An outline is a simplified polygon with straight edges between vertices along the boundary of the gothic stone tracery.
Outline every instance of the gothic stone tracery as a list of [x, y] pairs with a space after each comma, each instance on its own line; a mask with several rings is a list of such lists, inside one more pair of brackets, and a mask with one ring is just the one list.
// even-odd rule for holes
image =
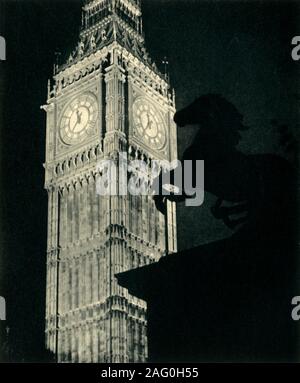
[[[174, 111], [174, 98], [165, 79], [151, 62], [143, 44], [140, 1], [128, 0], [88, 0], [83, 9], [83, 22], [78, 47], [65, 64], [56, 68], [54, 80], [49, 82], [47, 103], [44, 107], [47, 113], [47, 132], [45, 174], [45, 187], [48, 193], [47, 295], [46, 300], [46, 347], [56, 354], [59, 362], [141, 362], [147, 359], [146, 307], [145, 303], [129, 295], [127, 291], [119, 287], [114, 276], [119, 272], [139, 267], [156, 261], [165, 254], [165, 236], [164, 217], [156, 210], [151, 197], [117, 196], [101, 197], [96, 194], [97, 170], [97, 161], [110, 158], [116, 160], [118, 151], [126, 151], [129, 159], [143, 159], [150, 164], [153, 159], [173, 160], [177, 153], [176, 133], [172, 118]], [[133, 122], [133, 102], [141, 97], [155, 107], [162, 117], [167, 136], [164, 146], [158, 150], [136, 134]], [[86, 117], [89, 134], [79, 136], [84, 126], [80, 116], [89, 116], [90, 103], [83, 100], [85, 94], [92, 94], [97, 101], [97, 122]], [[175, 206], [169, 206], [169, 245], [171, 251], [176, 251], [176, 231]], [[61, 127], [69, 123], [71, 132], [78, 132], [71, 144], [67, 145], [61, 138]]]

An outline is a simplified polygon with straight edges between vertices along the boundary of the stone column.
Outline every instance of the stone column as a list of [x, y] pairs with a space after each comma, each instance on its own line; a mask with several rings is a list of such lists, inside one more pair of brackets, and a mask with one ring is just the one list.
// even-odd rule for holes
[[83, 239], [87, 239], [88, 237], [88, 213], [87, 209], [88, 193], [88, 180], [84, 177], [82, 181], [82, 202], [80, 207], [80, 211], [82, 228], [82, 237]]
[[119, 59], [117, 51], [112, 51], [111, 64], [106, 70], [105, 78], [106, 88], [106, 104], [107, 110], [106, 117], [107, 133], [118, 131], [124, 133], [125, 131], [125, 123], [124, 118], [125, 112], [124, 85], [126, 77], [124, 69], [119, 65], [118, 61]]
[[92, 265], [92, 285], [93, 287], [92, 292], [93, 290], [92, 302], [95, 303], [99, 301], [99, 297], [98, 293], [99, 289], [98, 287], [99, 283], [98, 276], [98, 263], [97, 254], [94, 250], [92, 253], [91, 259]]
[[73, 202], [73, 185], [71, 184], [68, 189], [67, 206], [67, 240], [68, 244], [71, 244], [73, 241], [73, 229], [72, 231], [73, 223], [73, 207], [74, 209]]

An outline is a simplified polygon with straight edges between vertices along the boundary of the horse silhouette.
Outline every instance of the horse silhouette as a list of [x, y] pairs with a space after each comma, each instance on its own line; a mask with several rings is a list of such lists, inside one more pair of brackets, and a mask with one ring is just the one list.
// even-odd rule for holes
[[[205, 353], [213, 360], [242, 360], [244, 356], [247, 361], [297, 361], [297, 325], [291, 318], [291, 299], [298, 294], [298, 283], [300, 276], [297, 271], [296, 233], [296, 196], [295, 171], [288, 161], [282, 157], [271, 154], [245, 154], [237, 148], [241, 138], [240, 132], [248, 128], [243, 123], [243, 117], [234, 105], [220, 95], [210, 94], [198, 98], [190, 105], [175, 114], [174, 119], [179, 127], [197, 124], [199, 128], [192, 144], [184, 153], [182, 160], [189, 160], [193, 162], [192, 179], [195, 187], [197, 170], [194, 161], [204, 160], [205, 176], [205, 191], [215, 194], [217, 201], [210, 211], [216, 219], [221, 219], [230, 229], [236, 229], [232, 235], [227, 238], [161, 258], [160, 264], [172, 263], [173, 278], [181, 287], [174, 295], [170, 294], [167, 301], [177, 305], [178, 294], [193, 303], [192, 310], [188, 315], [187, 323], [198, 321], [193, 328], [193, 337], [201, 339], [201, 344], [205, 343]], [[161, 192], [154, 197], [157, 208], [166, 214], [165, 199], [179, 202], [191, 197], [184, 194], [166, 196]], [[159, 185], [165, 179], [174, 184], [176, 180], [174, 169], [166, 177], [162, 172], [159, 177]], [[216, 309], [212, 306], [212, 302], [218, 302], [218, 314], [213, 315]], [[220, 318], [224, 318], [224, 328], [221, 323]], [[192, 352], [197, 354], [198, 345]], [[198, 284], [198, 279], [204, 282]], [[187, 338], [192, 337], [188, 332]], [[240, 218], [234, 219], [237, 214]]]
[[[252, 238], [254, 237], [273, 240], [286, 237], [291, 231], [291, 211], [294, 192], [294, 171], [291, 165], [284, 158], [271, 154], [254, 154], [248, 155], [237, 149], [241, 138], [240, 131], [249, 129], [243, 123], [243, 116], [233, 104], [220, 95], [214, 94], [208, 94], [198, 98], [191, 104], [175, 114], [174, 120], [180, 128], [197, 124], [199, 128], [192, 145], [184, 152], [182, 160], [190, 160], [194, 162], [198, 160], [205, 160], [205, 191], [212, 193], [217, 197], [217, 202], [211, 211], [215, 218], [222, 219], [225, 224], [232, 229], [240, 227], [236, 235]], [[164, 198], [179, 202], [187, 198], [184, 194], [180, 196], [165, 196], [161, 193], [155, 197], [155, 202], [158, 209], [163, 212], [165, 208]], [[197, 166], [193, 166], [193, 185], [196, 177], [195, 170]], [[170, 171], [171, 183], [174, 179], [174, 171]], [[237, 214], [242, 216], [235, 220], [230, 217]], [[228, 203], [232, 206], [224, 206], [223, 202]]]

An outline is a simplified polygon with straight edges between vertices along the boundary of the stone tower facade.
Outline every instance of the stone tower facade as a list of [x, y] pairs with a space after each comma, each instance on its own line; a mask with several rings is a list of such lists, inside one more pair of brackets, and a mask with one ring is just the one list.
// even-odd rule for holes
[[[49, 80], [47, 104], [43, 107], [47, 115], [45, 176], [45, 187], [48, 193], [47, 293], [46, 300], [46, 348], [55, 353], [59, 362], [142, 362], [147, 360], [147, 328], [145, 303], [131, 296], [117, 284], [115, 274], [154, 262], [164, 255], [167, 241], [165, 234], [165, 217], [156, 210], [151, 196], [116, 195], [112, 196], [99, 196], [96, 191], [99, 161], [110, 158], [118, 166], [119, 152], [127, 152], [128, 160], [143, 159], [150, 167], [153, 160], [173, 160], [177, 158], [177, 146], [176, 129], [173, 122], [174, 98], [166, 77], [159, 72], [146, 51], [144, 43], [140, 0], [91, 0], [83, 2], [82, 23], [78, 45], [62, 65], [56, 65], [53, 79]], [[168, 204], [168, 241], [169, 251], [176, 251], [176, 214], [174, 204]]]

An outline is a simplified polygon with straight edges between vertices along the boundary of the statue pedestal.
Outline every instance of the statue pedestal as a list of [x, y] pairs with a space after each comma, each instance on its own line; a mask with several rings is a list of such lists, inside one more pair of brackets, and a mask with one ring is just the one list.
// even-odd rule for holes
[[296, 360], [297, 342], [296, 323], [291, 318], [291, 301], [294, 291], [289, 262], [281, 261], [281, 251], [275, 247], [267, 252], [265, 248], [253, 248], [250, 243], [243, 243], [243, 248], [231, 239], [228, 239], [162, 258], [159, 262], [151, 265], [117, 275], [119, 284], [128, 289], [129, 293], [147, 302], [148, 308], [148, 341], [150, 362], [242, 362], [283, 361], [290, 362]]

